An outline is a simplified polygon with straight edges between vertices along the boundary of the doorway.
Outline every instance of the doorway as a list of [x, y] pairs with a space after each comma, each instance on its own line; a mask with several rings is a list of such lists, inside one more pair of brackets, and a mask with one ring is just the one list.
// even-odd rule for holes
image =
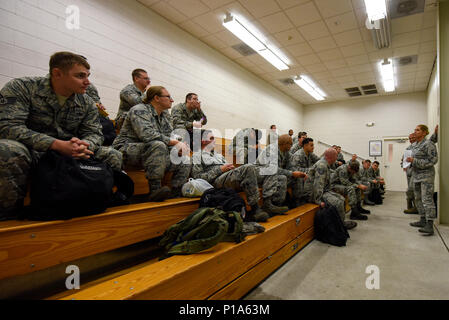
[[385, 150], [383, 159], [384, 169], [384, 177], [386, 185], [387, 190], [392, 191], [400, 191], [405, 192], [407, 189], [407, 180], [406, 175], [402, 168], [400, 164], [404, 154], [405, 150], [409, 145], [408, 138], [406, 137], [397, 137], [393, 138], [384, 138], [384, 142]]

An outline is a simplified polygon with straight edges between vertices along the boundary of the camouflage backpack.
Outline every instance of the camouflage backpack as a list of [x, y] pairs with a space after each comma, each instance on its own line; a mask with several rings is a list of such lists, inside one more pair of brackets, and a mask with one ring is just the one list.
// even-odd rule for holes
[[239, 212], [232, 211], [226, 212], [217, 208], [204, 208], [199, 208], [183, 220], [169, 227], [165, 232], [158, 246], [164, 247], [165, 253], [161, 260], [174, 255], [186, 255], [202, 251], [210, 248], [223, 241], [228, 242], [234, 242], [238, 243], [244, 240], [244, 234], [242, 233], [243, 225], [243, 221]]

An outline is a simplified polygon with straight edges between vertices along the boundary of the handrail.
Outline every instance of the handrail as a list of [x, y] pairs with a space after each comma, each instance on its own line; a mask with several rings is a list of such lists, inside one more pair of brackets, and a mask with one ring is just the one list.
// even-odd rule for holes
[[[318, 140], [318, 144], [319, 143], [326, 146], [331, 147], [333, 146], [323, 141]], [[342, 152], [347, 155], [351, 157], [355, 153], [351, 153], [346, 151], [342, 149], [341, 148], [341, 152]], [[356, 156], [363, 161], [366, 160], [365, 158], [361, 157], [358, 155]]]

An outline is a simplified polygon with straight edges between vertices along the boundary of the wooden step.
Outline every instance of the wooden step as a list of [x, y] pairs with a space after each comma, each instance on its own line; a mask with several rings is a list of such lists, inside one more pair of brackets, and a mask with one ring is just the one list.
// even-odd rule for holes
[[198, 208], [199, 198], [177, 198], [158, 203], [144, 203], [112, 208], [102, 214], [77, 218], [66, 221], [36, 222], [24, 221], [10, 221], [0, 222], [0, 279], [28, 273], [44, 269], [59, 264], [132, 244], [161, 236], [168, 227], [183, 219]]
[[[201, 253], [184, 256], [174, 256], [162, 261], [152, 261], [117, 277], [103, 281], [99, 281], [92, 285], [81, 286], [81, 291], [53, 297], [51, 299], [78, 300], [89, 300], [102, 299], [111, 300], [134, 299], [169, 300], [173, 299], [180, 300], [205, 299], [215, 297], [238, 296], [258, 284], [260, 279], [264, 277], [275, 265], [261, 269], [268, 257], [276, 256], [277, 266], [290, 256], [284, 253], [294, 241], [299, 239], [303, 245], [311, 240], [313, 236], [313, 219], [318, 206], [310, 203], [289, 211], [286, 216], [275, 216], [267, 222], [262, 224], [266, 229], [265, 233], [249, 236], [241, 243], [220, 243], [212, 248]], [[254, 280], [242, 285], [242, 290], [237, 293], [232, 289], [243, 280], [245, 274], [252, 276]], [[217, 294], [224, 289], [221, 295]], [[299, 237], [304, 234], [303, 238]]]

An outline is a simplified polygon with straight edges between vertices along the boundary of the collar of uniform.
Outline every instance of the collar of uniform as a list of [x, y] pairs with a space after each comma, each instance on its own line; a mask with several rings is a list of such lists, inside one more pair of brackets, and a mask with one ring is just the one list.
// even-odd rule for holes
[[186, 103], [184, 102], [182, 105], [182, 106], [186, 112], [187, 112], [189, 116], [193, 113], [194, 113], [195, 110], [189, 110], [189, 108], [188, 108]]
[[[38, 89], [36, 94], [42, 97], [49, 98], [50, 98], [57, 102], [57, 96], [53, 89], [51, 86], [50, 74], [44, 77]], [[80, 98], [78, 94], [73, 94], [65, 101], [70, 103], [74, 103], [78, 106], [82, 106], [82, 101], [80, 101]]]
[[140, 94], [143, 94], [145, 92], [142, 92], [133, 82], [132, 86], [134, 90]]
[[148, 106], [149, 111], [151, 112], [154, 117], [159, 117], [166, 116], [168, 112], [167, 110], [163, 110], [160, 115], [158, 115], [156, 110], [155, 110], [154, 106], [151, 105], [151, 103], [149, 103], [145, 105]]

